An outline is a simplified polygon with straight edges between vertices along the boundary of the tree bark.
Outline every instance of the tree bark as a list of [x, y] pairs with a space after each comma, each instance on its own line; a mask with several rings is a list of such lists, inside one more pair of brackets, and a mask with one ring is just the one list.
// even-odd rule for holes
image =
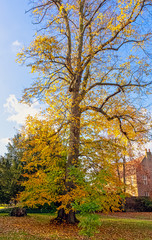
[[[75, 85], [74, 89], [72, 93], [73, 97], [72, 95], [71, 113], [70, 118], [70, 128], [69, 147], [68, 156], [66, 168], [66, 176], [65, 185], [66, 189], [65, 194], [75, 187], [75, 183], [74, 183], [73, 179], [71, 179], [70, 171], [70, 167], [74, 166], [78, 168], [79, 162], [78, 158], [79, 156], [80, 134], [80, 118], [81, 112], [80, 114], [79, 99], [79, 81], [77, 81]], [[79, 222], [80, 221], [76, 218], [75, 213], [71, 208], [70, 204], [67, 204], [67, 208], [69, 211], [69, 213], [65, 213], [65, 210], [63, 209], [59, 209], [57, 218], [58, 222], [61, 222], [65, 221], [68, 223], [74, 224]]]
[[69, 192], [71, 188], [74, 188], [74, 183], [70, 180], [69, 179], [70, 167], [73, 166], [78, 167], [79, 163], [78, 158], [79, 158], [79, 154], [80, 136], [80, 118], [81, 112], [80, 114], [79, 99], [79, 84], [77, 84], [73, 93], [72, 100], [71, 108], [70, 123], [70, 131], [69, 144], [68, 157], [66, 169], [66, 187]]
[[124, 188], [124, 192], [126, 192], [126, 159], [124, 155], [123, 160], [123, 178]]
[[79, 223], [79, 220], [76, 218], [75, 213], [74, 211], [70, 210], [69, 213], [65, 213], [65, 211], [63, 207], [62, 210], [61, 208], [58, 212], [58, 215], [56, 219], [55, 219], [58, 223], [62, 223], [65, 222], [69, 224], [74, 224]]

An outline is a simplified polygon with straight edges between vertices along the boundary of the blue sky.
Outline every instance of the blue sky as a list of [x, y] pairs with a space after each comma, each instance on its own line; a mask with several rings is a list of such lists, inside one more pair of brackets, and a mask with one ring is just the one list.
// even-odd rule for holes
[[32, 24], [32, 19], [29, 14], [25, 14], [25, 10], [28, 10], [30, 7], [27, 0], [7, 0], [1, 1], [0, 14], [0, 73], [0, 155], [6, 151], [5, 145], [7, 144], [8, 138], [13, 137], [17, 130], [24, 121], [25, 117], [28, 113], [36, 113], [39, 107], [38, 102], [30, 108], [28, 106], [20, 104], [18, 101], [21, 98], [24, 87], [30, 86], [33, 77], [29, 72], [28, 74], [29, 69], [25, 66], [21, 66], [15, 62], [16, 57], [16, 53], [21, 49], [23, 45], [28, 45], [33, 38], [36, 26]]

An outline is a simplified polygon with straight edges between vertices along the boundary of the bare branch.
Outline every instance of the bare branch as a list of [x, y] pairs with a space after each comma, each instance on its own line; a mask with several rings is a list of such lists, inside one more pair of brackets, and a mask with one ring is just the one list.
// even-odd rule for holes
[[112, 94], [108, 96], [107, 97], [104, 101], [100, 107], [101, 110], [108, 101], [110, 99], [122, 91], [121, 90], [120, 87], [117, 91]]
[[135, 21], [142, 11], [145, 5], [146, 0], [143, 0], [141, 5], [140, 9], [137, 14], [133, 17], [134, 11], [136, 8], [136, 4], [134, 7], [131, 14], [130, 13], [130, 17], [127, 20], [127, 21], [122, 24], [121, 28], [117, 30], [113, 36], [98, 47], [99, 48], [90, 55], [90, 54], [83, 59], [82, 64], [83, 68], [85, 68], [89, 63], [93, 57], [101, 51], [103, 51], [105, 47], [114, 41], [117, 37], [123, 30], [124, 29], [129, 25], [134, 22], [135, 22]]
[[96, 14], [99, 10], [104, 4], [107, 0], [103, 0], [103, 2], [101, 2], [94, 12], [91, 17], [87, 22], [84, 27], [83, 32], [83, 34], [85, 30], [91, 23]]

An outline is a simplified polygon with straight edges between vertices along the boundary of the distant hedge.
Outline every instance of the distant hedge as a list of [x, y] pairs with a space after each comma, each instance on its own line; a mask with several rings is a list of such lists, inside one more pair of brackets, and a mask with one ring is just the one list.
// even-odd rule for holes
[[148, 197], [127, 197], [126, 200], [125, 207], [125, 211], [129, 211], [144, 212], [152, 212], [152, 199], [151, 199]]
[[[56, 212], [56, 207], [54, 203], [49, 204], [51, 205], [45, 204], [42, 206], [43, 205], [39, 205], [35, 208], [31, 208], [25, 207], [26, 208], [26, 212], [29, 213], [52, 213]], [[0, 213], [9, 213], [10, 215], [11, 210], [15, 207], [11, 206], [13, 207], [5, 207], [7, 208], [0, 209]]]

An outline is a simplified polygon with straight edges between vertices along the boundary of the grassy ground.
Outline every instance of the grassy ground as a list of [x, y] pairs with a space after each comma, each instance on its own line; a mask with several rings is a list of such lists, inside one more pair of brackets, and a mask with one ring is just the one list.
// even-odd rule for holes
[[[63, 224], [61, 225], [57, 225], [49, 222], [55, 216], [48, 214], [28, 214], [28, 216], [22, 218], [10, 217], [6, 214], [0, 214], [0, 240], [7, 240], [5, 239], [12, 240], [67, 240], [86, 239], [79, 235], [79, 231], [77, 226]], [[152, 240], [152, 213], [115, 213], [117, 214], [106, 215], [100, 214], [102, 224], [100, 228], [100, 232], [90, 239], [95, 240]], [[81, 219], [81, 216], [78, 217]]]

